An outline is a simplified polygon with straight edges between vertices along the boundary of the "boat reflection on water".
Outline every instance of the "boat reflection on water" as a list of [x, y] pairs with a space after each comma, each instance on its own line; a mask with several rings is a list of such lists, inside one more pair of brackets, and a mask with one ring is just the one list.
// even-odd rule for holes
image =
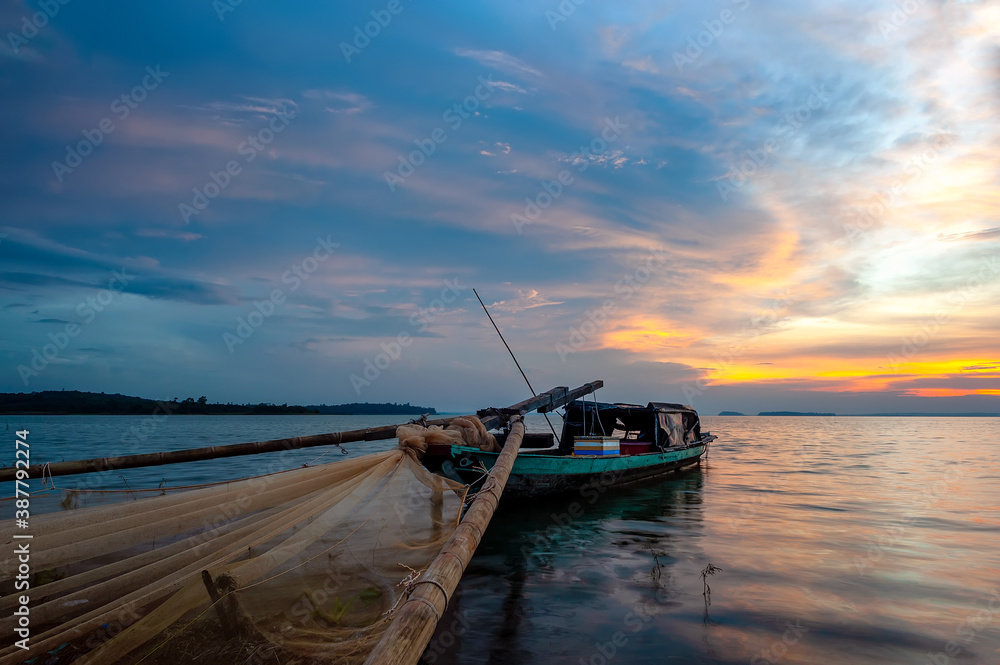
[[682, 579], [674, 567], [680, 562], [697, 564], [706, 558], [697, 545], [703, 525], [702, 503], [705, 469], [699, 468], [627, 487], [587, 488], [578, 493], [539, 500], [506, 503], [495, 517], [435, 633], [423, 663], [479, 663], [582, 662], [598, 664], [615, 654], [628, 653], [628, 660], [659, 657], [671, 642], [659, 626], [665, 614], [691, 609], [699, 622], [703, 613], [700, 578]]
[[[1000, 618], [1000, 512], [996, 500], [997, 470], [1000, 466], [1000, 418], [784, 418], [707, 418], [707, 426], [721, 435], [702, 467], [637, 486], [608, 490], [592, 504], [579, 495], [503, 506], [493, 521], [454, 598], [442, 630], [460, 613], [469, 625], [461, 640], [436, 655], [436, 662], [612, 665], [646, 663], [919, 665], [930, 663], [998, 663], [1000, 640], [996, 627]], [[707, 609], [700, 574], [710, 563], [723, 570], [709, 579], [713, 602]], [[570, 519], [574, 501], [583, 512]]]

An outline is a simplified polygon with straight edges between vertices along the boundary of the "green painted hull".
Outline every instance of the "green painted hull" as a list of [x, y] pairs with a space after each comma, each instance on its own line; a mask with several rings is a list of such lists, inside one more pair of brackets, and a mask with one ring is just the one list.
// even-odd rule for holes
[[[661, 452], [633, 455], [591, 456], [563, 456], [536, 454], [522, 450], [515, 461], [503, 496], [530, 497], [556, 493], [577, 491], [583, 493], [596, 488], [603, 492], [609, 487], [639, 482], [698, 464], [714, 436], [692, 447]], [[447, 475], [457, 474], [465, 483], [481, 476], [482, 472], [472, 468], [477, 460], [487, 469], [492, 469], [499, 455], [464, 446], [451, 446], [451, 465], [446, 465], [442, 471]]]

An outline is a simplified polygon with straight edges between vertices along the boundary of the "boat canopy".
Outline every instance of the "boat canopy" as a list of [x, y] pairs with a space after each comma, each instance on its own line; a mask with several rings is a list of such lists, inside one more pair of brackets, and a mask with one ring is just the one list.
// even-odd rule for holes
[[659, 448], [689, 446], [701, 438], [699, 417], [695, 409], [687, 405], [662, 402], [650, 402], [645, 406], [632, 404], [592, 402], [577, 400], [568, 404], [561, 447], [572, 447], [574, 436], [589, 434], [619, 436], [623, 439], [653, 443]]

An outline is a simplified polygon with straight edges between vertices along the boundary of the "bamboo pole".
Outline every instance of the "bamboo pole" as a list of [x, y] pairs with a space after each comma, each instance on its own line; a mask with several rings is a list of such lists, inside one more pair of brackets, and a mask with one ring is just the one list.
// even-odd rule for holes
[[[395, 438], [398, 425], [380, 427], [281, 439], [175, 451], [52, 463], [45, 469], [45, 475], [60, 476], [140, 467], [153, 466], [270, 452], [344, 443], [390, 439]], [[15, 480], [17, 468], [0, 468], [0, 482]], [[28, 478], [42, 478], [43, 465], [32, 465], [28, 470]], [[447, 426], [453, 418], [426, 421], [428, 425], [438, 425]]]
[[512, 416], [510, 434], [487, 479], [462, 521], [437, 556], [417, 582], [415, 590], [397, 612], [388, 630], [366, 660], [364, 665], [415, 665], [428, 644], [447, 605], [492, 518], [518, 453], [525, 430], [521, 416]]

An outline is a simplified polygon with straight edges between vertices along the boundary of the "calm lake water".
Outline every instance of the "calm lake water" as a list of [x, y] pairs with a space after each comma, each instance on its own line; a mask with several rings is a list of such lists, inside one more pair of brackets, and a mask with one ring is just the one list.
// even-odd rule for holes
[[[701, 663], [1000, 664], [1000, 418], [815, 418], [703, 417], [706, 427], [719, 436], [702, 468], [626, 490], [610, 490], [592, 502], [581, 496], [503, 506], [495, 517], [424, 657], [434, 663]], [[224, 444], [388, 424], [400, 417], [177, 416], [161, 419], [107, 416], [39, 417], [7, 417], [11, 429], [29, 428], [33, 463]], [[325, 449], [307, 450], [105, 474], [88, 482], [82, 477], [56, 478], [59, 488], [122, 489], [188, 484], [257, 474], [317, 461]], [[62, 491], [35, 497], [33, 510], [61, 510]], [[345, 444], [351, 457], [388, 448], [393, 442]], [[709, 578], [711, 605], [706, 604], [700, 572], [710, 564], [722, 569]], [[127, 499], [122, 494], [94, 495], [87, 503]], [[546, 431], [544, 419], [529, 417], [529, 430]], [[318, 462], [344, 459], [335, 448]], [[581, 517], [568, 516], [574, 501], [583, 508]]]

